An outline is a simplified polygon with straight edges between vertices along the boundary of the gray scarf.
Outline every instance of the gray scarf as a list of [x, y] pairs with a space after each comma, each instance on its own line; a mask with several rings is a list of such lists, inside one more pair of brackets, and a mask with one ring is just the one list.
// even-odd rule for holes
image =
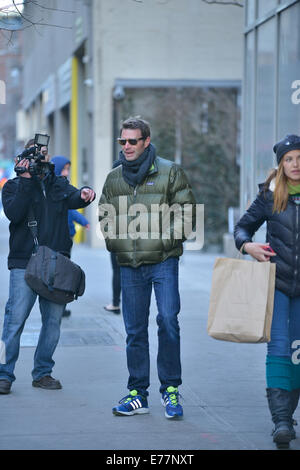
[[150, 143], [148, 147], [144, 151], [136, 160], [132, 161], [127, 161], [122, 150], [118, 156], [122, 164], [122, 175], [125, 181], [131, 186], [135, 187], [143, 182], [156, 157], [156, 150], [153, 144]]

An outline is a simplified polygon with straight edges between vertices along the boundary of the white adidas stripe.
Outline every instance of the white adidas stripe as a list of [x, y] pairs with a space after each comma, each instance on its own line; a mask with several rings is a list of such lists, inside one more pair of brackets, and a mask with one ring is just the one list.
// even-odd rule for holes
[[141, 408], [142, 406], [142, 405], [139, 399], [137, 399], [131, 402], [131, 404], [132, 408], [134, 409]]

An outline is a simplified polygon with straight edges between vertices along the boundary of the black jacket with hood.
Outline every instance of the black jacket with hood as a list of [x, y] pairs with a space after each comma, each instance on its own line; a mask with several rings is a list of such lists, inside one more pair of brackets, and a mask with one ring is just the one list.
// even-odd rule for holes
[[264, 184], [259, 185], [260, 190], [256, 198], [249, 208], [236, 225], [234, 232], [235, 243], [238, 250], [242, 247], [243, 243], [252, 241], [252, 237], [262, 224], [266, 221], [266, 240], [275, 252], [276, 256], [270, 257], [270, 261], [276, 263], [276, 288], [290, 297], [300, 296], [300, 207], [289, 197], [288, 203], [286, 209], [280, 213], [276, 212], [273, 213], [273, 203], [274, 179], [268, 189], [264, 190]]
[[25, 269], [34, 248], [33, 238], [28, 226], [28, 212], [31, 205], [38, 224], [38, 241], [40, 245], [45, 245], [69, 257], [72, 245], [72, 241], [69, 234], [68, 221], [68, 209], [76, 209], [85, 207], [90, 203], [86, 203], [81, 199], [80, 190], [72, 186], [65, 177], [57, 176], [53, 173], [49, 173], [44, 179], [45, 193], [45, 197], [40, 184], [37, 180], [31, 178], [27, 178], [19, 176], [7, 181], [2, 190], [2, 201], [5, 214], [10, 221], [9, 229], [10, 231], [8, 265], [8, 269], [18, 268]]

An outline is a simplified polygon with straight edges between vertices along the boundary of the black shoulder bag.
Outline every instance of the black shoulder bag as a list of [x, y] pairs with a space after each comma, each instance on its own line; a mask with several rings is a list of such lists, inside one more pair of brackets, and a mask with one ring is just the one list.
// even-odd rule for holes
[[32, 208], [30, 208], [28, 220], [28, 226], [32, 234], [34, 242], [34, 250], [26, 268], [25, 275], [25, 279], [28, 285], [39, 295], [54, 303], [63, 304], [69, 303], [78, 298], [78, 296], [82, 296], [85, 290], [85, 273], [76, 263], [72, 262], [69, 258], [58, 252], [53, 250], [46, 246], [40, 246], [38, 242], [37, 233], [37, 222], [35, 219]]

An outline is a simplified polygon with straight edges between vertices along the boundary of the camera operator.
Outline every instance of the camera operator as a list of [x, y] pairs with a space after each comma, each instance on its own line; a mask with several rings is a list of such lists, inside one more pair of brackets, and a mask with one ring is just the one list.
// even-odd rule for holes
[[[24, 158], [20, 157], [15, 167], [18, 176], [7, 181], [2, 190], [2, 199], [4, 211], [10, 222], [9, 228], [10, 232], [8, 264], [10, 275], [9, 298], [6, 305], [2, 336], [2, 340], [5, 346], [5, 363], [0, 365], [0, 394], [10, 393], [12, 383], [15, 379], [14, 370], [19, 353], [21, 332], [36, 300], [37, 294], [29, 287], [24, 278], [26, 267], [34, 249], [34, 241], [28, 226], [28, 213], [31, 206], [37, 223], [39, 244], [44, 245], [69, 257], [72, 244], [69, 234], [68, 221], [68, 210], [86, 207], [95, 199], [95, 193], [90, 187], [84, 187], [79, 190], [70, 184], [66, 178], [54, 175], [54, 164], [47, 163], [49, 159], [47, 146], [40, 146], [40, 152], [44, 157], [39, 156], [38, 173], [32, 172], [32, 160], [28, 157]], [[32, 372], [32, 386], [53, 390], [62, 388], [61, 381], [54, 379], [51, 375], [54, 364], [53, 355], [59, 340], [61, 320], [64, 306], [49, 301], [39, 295], [39, 302], [42, 324], [38, 342], [34, 356], [34, 366]], [[32, 147], [32, 141], [29, 141], [25, 148]]]

